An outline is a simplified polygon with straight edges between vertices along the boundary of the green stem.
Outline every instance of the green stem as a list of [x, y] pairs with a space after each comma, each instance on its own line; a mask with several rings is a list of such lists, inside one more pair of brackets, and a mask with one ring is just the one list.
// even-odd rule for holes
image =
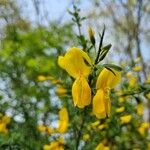
[[83, 112], [83, 116], [81, 125], [79, 131], [78, 129], [78, 133], [76, 143], [76, 150], [78, 150], [79, 145], [80, 143], [80, 139], [82, 134], [83, 126], [84, 128], [85, 118], [86, 112], [86, 108], [84, 108]]

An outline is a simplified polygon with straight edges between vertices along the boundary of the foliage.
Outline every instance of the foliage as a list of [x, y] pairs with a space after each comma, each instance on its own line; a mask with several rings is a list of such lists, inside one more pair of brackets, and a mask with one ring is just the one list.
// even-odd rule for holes
[[[143, 68], [140, 57], [134, 61], [134, 68], [129, 61], [127, 64], [122, 61], [120, 65], [112, 64], [110, 60], [107, 64], [104, 60], [109, 56], [106, 54], [110, 53], [111, 44], [104, 45], [105, 27], [101, 29], [101, 33], [96, 33], [91, 26], [89, 29], [89, 37], [85, 36], [81, 29], [83, 22], [86, 18], [80, 16], [80, 10], [74, 5], [73, 11], [69, 11], [73, 19], [73, 23], [77, 26], [79, 34], [75, 35], [72, 23], [67, 23], [59, 26], [56, 22], [52, 23], [47, 27], [40, 25], [34, 27], [27, 21], [23, 19], [19, 20], [11, 16], [13, 21], [8, 22], [3, 28], [3, 37], [1, 38], [0, 55], [0, 139], [0, 149], [29, 150], [39, 149], [49, 150], [53, 149], [60, 150], [82, 149], [86, 150], [97, 149], [95, 150], [110, 149], [114, 150], [131, 149], [135, 150], [137, 149], [144, 150], [150, 148], [149, 124], [144, 118], [144, 111], [150, 100], [150, 75], [145, 78], [142, 75]], [[120, 85], [115, 89], [113, 89], [118, 83]], [[110, 100], [113, 108], [111, 109]], [[80, 47], [78, 48], [69, 48], [71, 47]]]

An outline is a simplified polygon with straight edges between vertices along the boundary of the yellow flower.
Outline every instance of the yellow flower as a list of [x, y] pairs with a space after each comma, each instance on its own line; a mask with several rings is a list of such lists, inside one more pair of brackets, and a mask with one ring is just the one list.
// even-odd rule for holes
[[74, 104], [74, 106], [78, 106], [79, 108], [83, 108], [88, 105], [90, 104], [91, 100], [91, 91], [90, 87], [88, 83], [84, 77], [80, 77], [78, 78], [77, 78], [73, 84], [72, 89], [72, 93]]
[[4, 115], [0, 113], [0, 133], [5, 133], [5, 135], [8, 131], [7, 126], [11, 121], [11, 118], [9, 116], [5, 115]]
[[150, 99], [150, 91], [147, 95], [146, 93], [146, 97], [149, 101]]
[[64, 150], [63, 145], [63, 144], [58, 141], [54, 141], [49, 144], [51, 145], [44, 145], [43, 150]]
[[69, 120], [68, 112], [66, 108], [62, 108], [59, 112], [59, 124], [58, 129], [57, 129], [59, 133], [65, 133], [66, 132], [68, 128]]
[[131, 71], [126, 74], [127, 78], [130, 78], [134, 76], [132, 72]]
[[125, 102], [125, 98], [120, 97], [119, 99], [118, 97], [118, 102], [121, 103]]
[[130, 78], [129, 82], [129, 86], [133, 87], [137, 85], [138, 78], [135, 76], [134, 76]]
[[90, 135], [88, 134], [84, 134], [83, 136], [83, 140], [86, 141], [88, 141], [90, 139]]
[[111, 89], [113, 88], [118, 84], [121, 79], [121, 73], [115, 70], [111, 69], [114, 73], [114, 74], [110, 71], [108, 69], [104, 68], [99, 75], [97, 81], [96, 85], [96, 89], [99, 89], [104, 88], [102, 89], [107, 88]]
[[121, 124], [126, 124], [130, 122], [132, 118], [132, 116], [130, 115], [126, 115], [121, 117], [120, 116]]
[[138, 104], [136, 108], [138, 116], [139, 115], [143, 115], [144, 110], [144, 106], [143, 103], [139, 103], [141, 104]]
[[103, 118], [105, 118], [107, 114], [108, 117], [110, 115], [111, 103], [109, 98], [108, 95], [104, 90], [100, 89], [100, 91], [99, 89], [93, 99], [93, 112], [96, 116], [98, 119]]
[[5, 116], [2, 117], [2, 122], [6, 124], [6, 125], [10, 123], [11, 121], [11, 117], [5, 115]]
[[76, 79], [74, 83], [73, 84], [72, 89], [72, 93], [74, 105], [80, 107], [78, 108], [83, 108], [88, 105], [90, 104], [91, 100], [91, 90], [86, 79], [90, 73], [91, 69], [92, 62], [91, 61], [89, 57], [85, 52], [78, 48], [72, 47], [74, 48], [70, 48], [68, 52], [66, 53], [64, 57], [63, 56], [59, 56], [58, 61], [59, 66], [68, 72], [69, 75]]
[[0, 122], [0, 133], [5, 133], [5, 135], [8, 131], [7, 127], [6, 129], [6, 124], [2, 122]]
[[39, 125], [38, 128], [39, 131], [42, 132], [46, 132], [46, 128], [48, 128], [44, 125]]
[[54, 129], [50, 127], [47, 127], [46, 130], [49, 135], [53, 133], [54, 133]]
[[132, 71], [139, 72], [142, 70], [142, 66], [136, 66], [132, 69], [134, 70]]
[[41, 75], [39, 75], [37, 79], [39, 80], [37, 81], [44, 81], [48, 79], [44, 76], [42, 75]]
[[100, 121], [98, 120], [94, 122], [91, 124], [91, 127], [95, 128], [96, 127], [100, 124]]
[[64, 87], [60, 86], [56, 88], [56, 94], [60, 96], [64, 95], [68, 92], [67, 91]]
[[110, 150], [110, 148], [109, 147], [104, 145], [103, 143], [99, 143], [95, 149], [96, 150]]
[[149, 84], [150, 84], [150, 76], [149, 74], [146, 80], [146, 83]]
[[138, 79], [132, 72], [128, 72], [127, 75], [126, 75], [129, 80], [129, 86], [133, 87], [136, 86]]
[[126, 107], [120, 107], [116, 109], [117, 114], [118, 113], [120, 113], [124, 112], [125, 108]]
[[145, 132], [149, 129], [149, 125], [150, 125], [148, 122], [143, 122], [139, 128], [138, 127], [138, 131], [141, 135], [145, 135]]
[[68, 72], [68, 74], [74, 78], [79, 78], [77, 77], [82, 76], [87, 77], [90, 73], [91, 67], [92, 63], [89, 57], [85, 52], [78, 48], [74, 47], [72, 48], [70, 48], [67, 53], [66, 53], [64, 57], [63, 56], [59, 56], [58, 61], [59, 66]]
[[107, 125], [106, 124], [102, 124], [98, 126], [98, 129], [102, 130], [103, 129], [107, 128]]
[[97, 91], [96, 94], [93, 99], [93, 112], [95, 116], [96, 114], [96, 117], [100, 119], [101, 118], [105, 118], [106, 116], [110, 116], [111, 104], [109, 96], [109, 93], [110, 89], [114, 88], [119, 82], [121, 79], [121, 73], [115, 70], [112, 71], [116, 74], [114, 74], [110, 71], [106, 69], [103, 69], [99, 75], [97, 80], [96, 87]]

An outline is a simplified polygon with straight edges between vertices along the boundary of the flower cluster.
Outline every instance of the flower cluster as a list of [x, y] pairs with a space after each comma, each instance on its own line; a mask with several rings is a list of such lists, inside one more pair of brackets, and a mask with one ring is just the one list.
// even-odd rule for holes
[[[69, 125], [69, 118], [67, 109], [64, 107], [59, 111], [59, 115], [58, 128], [54, 128], [46, 126], [47, 125], [40, 125], [38, 126], [38, 130], [43, 133], [45, 133], [49, 135], [50, 135], [58, 133], [62, 134], [66, 133], [67, 130]], [[48, 145], [44, 145], [43, 149], [46, 150], [50, 150], [54, 149], [63, 150], [63, 147], [64, 139], [63, 142], [60, 139], [52, 142]]]
[[[65, 55], [66, 56], [59, 56], [58, 61], [59, 66], [68, 72], [68, 74], [74, 78], [75, 78], [75, 80], [72, 86], [72, 94], [74, 105], [80, 108], [83, 108], [91, 104], [92, 95], [91, 92], [91, 88], [88, 82], [88, 78], [91, 72], [94, 65], [93, 62], [87, 54], [87, 53], [80, 49], [75, 47], [69, 49]], [[121, 78], [121, 74], [120, 72], [113, 69], [111, 70], [104, 68], [100, 73], [97, 80], [96, 87], [97, 91], [94, 97], [92, 102], [93, 104], [93, 114], [98, 118], [105, 118], [105, 117], [110, 115], [111, 104], [109, 96], [110, 89], [114, 88], [119, 82]]]

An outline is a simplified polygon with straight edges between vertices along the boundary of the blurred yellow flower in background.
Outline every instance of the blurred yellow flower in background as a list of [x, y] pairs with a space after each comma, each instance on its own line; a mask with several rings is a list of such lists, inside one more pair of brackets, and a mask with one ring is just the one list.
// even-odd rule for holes
[[55, 129], [50, 127], [47, 127], [46, 130], [49, 135], [53, 134], [55, 131]]
[[143, 115], [144, 111], [144, 107], [143, 103], [139, 103], [136, 107], [137, 113], [139, 115]]
[[105, 67], [100, 73], [97, 80], [96, 84], [96, 88], [97, 90], [96, 94], [93, 99], [93, 112], [95, 116], [96, 114], [96, 117], [100, 119], [101, 118], [105, 118], [105, 117], [110, 115], [111, 104], [109, 94], [110, 89], [114, 88], [120, 81], [121, 79], [121, 73], [115, 70], [111, 70], [115, 73], [113, 73], [107, 69]]
[[5, 123], [1, 122], [0, 123], [0, 133], [5, 133], [5, 135], [8, 131], [8, 130]]
[[98, 129], [102, 130], [108, 127], [107, 126], [106, 124], [102, 124], [98, 126]]
[[146, 131], [149, 129], [150, 125], [148, 122], [143, 122], [138, 129], [138, 131], [141, 135], [145, 135]]
[[117, 113], [121, 113], [125, 111], [125, 107], [120, 107], [116, 109], [116, 111]]
[[88, 134], [84, 134], [83, 136], [83, 140], [86, 141], [88, 141], [90, 139], [90, 135]]
[[46, 128], [48, 128], [44, 125], [40, 125], [37, 127], [40, 132], [46, 132]]
[[59, 96], [63, 96], [67, 93], [67, 89], [66, 89], [62, 86], [58, 86], [56, 89], [56, 94]]
[[64, 133], [67, 131], [69, 123], [69, 119], [68, 112], [66, 108], [61, 108], [61, 110], [59, 112], [59, 125], [57, 130], [58, 132], [63, 134]]
[[11, 117], [10, 117], [6, 115], [0, 114], [0, 133], [4, 133], [4, 134], [8, 133], [7, 125], [10, 124], [11, 120]]
[[104, 145], [103, 143], [99, 143], [95, 149], [96, 150], [110, 150], [110, 148], [109, 147]]
[[132, 118], [132, 116], [130, 115], [125, 115], [121, 117], [120, 116], [121, 124], [126, 124], [130, 122]]
[[150, 75], [148, 75], [146, 81], [147, 84], [150, 84]]
[[142, 70], [142, 66], [136, 66], [132, 69], [134, 70], [132, 71], [139, 72]]
[[47, 79], [48, 78], [43, 75], [39, 75], [37, 79], [39, 80], [37, 81], [46, 81]]
[[138, 78], [136, 76], [132, 76], [129, 80], [129, 86], [134, 87], [137, 85]]
[[43, 146], [43, 150], [64, 150], [63, 146], [64, 148], [63, 144], [64, 146], [64, 140], [62, 139], [57, 139], [56, 141], [52, 141], [49, 145], [45, 145]]
[[74, 78], [75, 78], [75, 82], [73, 84], [72, 89], [72, 93], [74, 105], [80, 107], [78, 108], [83, 108], [88, 105], [90, 104], [91, 100], [91, 90], [89, 85], [87, 81], [87, 78], [90, 73], [92, 64], [90, 57], [85, 52], [78, 48], [74, 47], [72, 48], [70, 48], [65, 55], [66, 56], [59, 56], [58, 61], [59, 66], [68, 72], [68, 74]]
[[45, 125], [41, 124], [42, 125], [38, 125], [37, 129], [38, 127], [38, 131], [45, 133], [48, 133], [49, 135], [55, 132], [54, 128], [49, 127]]
[[150, 92], [146, 94], [146, 98], [149, 100], [150, 100]]

